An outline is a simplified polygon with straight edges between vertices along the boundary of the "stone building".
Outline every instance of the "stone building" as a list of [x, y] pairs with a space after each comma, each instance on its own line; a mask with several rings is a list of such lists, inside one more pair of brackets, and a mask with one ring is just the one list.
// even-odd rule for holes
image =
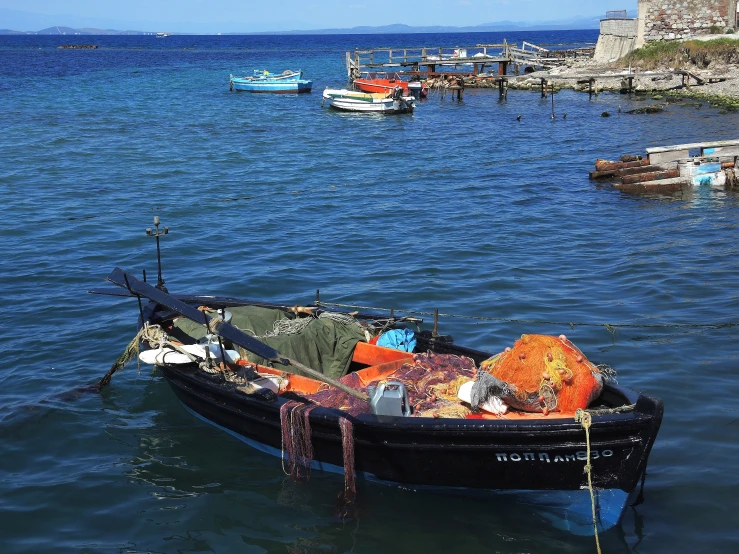
[[728, 29], [737, 29], [737, 0], [638, 0], [637, 19], [626, 18], [625, 11], [607, 13], [606, 19], [601, 20], [601, 30], [594, 57], [595, 61], [606, 62], [616, 60], [633, 50], [651, 42], [665, 40], [685, 40], [700, 35], [705, 35], [715, 32], [723, 34]]
[[637, 35], [636, 46], [640, 47], [649, 42], [661, 40], [685, 40], [697, 35], [706, 34], [713, 28], [722, 33], [728, 28], [736, 29], [737, 0], [638, 0]]

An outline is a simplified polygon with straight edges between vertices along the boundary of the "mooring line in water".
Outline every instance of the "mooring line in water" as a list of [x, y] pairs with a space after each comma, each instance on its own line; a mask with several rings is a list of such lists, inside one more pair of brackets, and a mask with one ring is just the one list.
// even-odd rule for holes
[[578, 326], [593, 327], [603, 327], [613, 334], [620, 328], [646, 328], [657, 329], [661, 328], [708, 329], [718, 329], [739, 326], [739, 322], [707, 323], [670, 323], [660, 324], [638, 323], [602, 323], [522, 319], [443, 313], [397, 308], [386, 308], [327, 302], [319, 301], [317, 305], [323, 307], [335, 307], [399, 313], [428, 316], [433, 316], [484, 321], [493, 321], [509, 323], [519, 323], [549, 325], [569, 326], [573, 329]]
[[601, 554], [597, 524], [596, 508], [593, 489], [592, 480], [591, 449], [591, 444], [589, 432], [592, 421], [591, 413], [586, 410], [578, 409], [575, 414], [575, 421], [581, 423], [586, 435], [587, 457], [587, 461], [583, 471], [587, 474], [588, 482], [588, 487], [590, 495], [592, 512], [592, 516], [597, 552]]

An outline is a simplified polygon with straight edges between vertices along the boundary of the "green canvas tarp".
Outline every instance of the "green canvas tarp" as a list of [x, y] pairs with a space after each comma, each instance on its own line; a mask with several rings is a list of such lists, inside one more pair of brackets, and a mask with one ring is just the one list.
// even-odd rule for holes
[[[273, 336], [263, 336], [273, 332], [276, 322], [284, 320], [294, 320], [295, 316], [287, 311], [251, 306], [228, 307], [232, 315], [231, 324], [275, 349], [285, 356], [295, 360], [332, 378], [338, 379], [347, 373], [355, 346], [357, 342], [366, 340], [364, 332], [357, 322], [346, 323], [327, 317], [314, 318], [298, 333]], [[174, 336], [184, 334], [196, 340], [203, 338], [206, 333], [205, 326], [182, 317], [175, 321]], [[271, 362], [239, 348], [242, 355], [252, 362], [288, 371], [295, 372], [294, 368]]]

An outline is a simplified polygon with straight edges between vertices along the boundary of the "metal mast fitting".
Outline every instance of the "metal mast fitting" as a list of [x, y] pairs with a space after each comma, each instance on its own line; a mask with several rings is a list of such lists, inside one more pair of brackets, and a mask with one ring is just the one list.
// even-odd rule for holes
[[164, 292], [168, 292], [165, 286], [165, 283], [162, 277], [162, 271], [160, 247], [160, 236], [167, 235], [168, 233], [168, 227], [165, 226], [161, 232], [159, 228], [160, 222], [159, 216], [154, 216], [153, 222], [155, 227], [155, 231], [151, 228], [147, 228], [146, 231], [147, 236], [153, 236], [156, 238], [158, 273], [158, 278], [156, 288]]

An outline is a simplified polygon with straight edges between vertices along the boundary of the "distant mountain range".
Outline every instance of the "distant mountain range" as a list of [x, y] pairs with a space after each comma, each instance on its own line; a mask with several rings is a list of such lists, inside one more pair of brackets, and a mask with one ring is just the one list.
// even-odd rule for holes
[[[452, 33], [520, 31], [563, 30], [598, 29], [600, 24], [600, 17], [588, 17], [565, 20], [531, 23], [506, 21], [485, 23], [473, 26], [456, 27], [452, 26], [411, 26], [403, 24], [396, 24], [381, 26], [360, 26], [348, 28], [285, 31], [278, 34], [404, 34], [425, 33]], [[277, 34], [268, 32], [248, 34]]]
[[78, 29], [74, 28], [59, 26], [55, 26], [32, 32], [25, 32], [10, 30], [0, 29], [0, 35], [148, 35], [155, 34], [154, 32], [134, 31], [125, 31], [109, 29], [82, 28]]
[[[299, 34], [303, 35], [312, 34], [403, 34], [426, 33], [457, 33], [515, 31], [572, 30], [591, 29], [598, 29], [601, 17], [593, 16], [572, 19], [531, 23], [506, 21], [484, 23], [474, 26], [457, 27], [451, 26], [411, 26], [403, 24], [396, 24], [381, 26], [360, 26], [349, 28], [279, 31], [249, 32], [236, 32], [222, 33], [229, 35], [292, 35]], [[130, 30], [124, 31], [109, 29], [59, 27], [55, 26], [32, 32], [25, 32], [0, 29], [0, 34], [7, 35], [26, 35], [30, 34], [43, 35], [144, 35], [155, 34], [155, 32]], [[196, 33], [169, 33], [173, 34], [198, 34]], [[635, 17], [635, 13], [629, 13], [629, 17]]]

